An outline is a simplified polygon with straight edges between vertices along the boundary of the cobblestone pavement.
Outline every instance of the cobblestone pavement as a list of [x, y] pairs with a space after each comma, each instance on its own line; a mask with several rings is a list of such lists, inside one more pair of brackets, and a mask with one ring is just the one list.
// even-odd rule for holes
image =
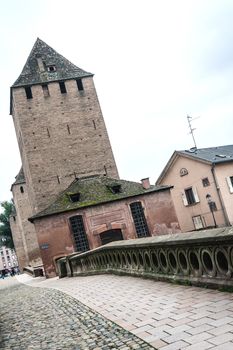
[[136, 349], [141, 349], [148, 350], [153, 348], [136, 336], [120, 327], [71, 297], [57, 290], [44, 288], [34, 288], [17, 282], [15, 278], [9, 277], [4, 280], [0, 280], [0, 349], [25, 350], [47, 349], [63, 350], [67, 349], [84, 350], [100, 350], [119, 349], [123, 350]]
[[91, 308], [149, 343], [156, 348], [164, 350], [192, 349], [203, 350], [207, 349], [224, 350], [233, 350], [233, 294], [195, 287], [183, 286], [126, 276], [104, 275], [55, 279], [33, 282], [35, 286], [39, 285], [45, 287], [58, 289], [72, 296]]

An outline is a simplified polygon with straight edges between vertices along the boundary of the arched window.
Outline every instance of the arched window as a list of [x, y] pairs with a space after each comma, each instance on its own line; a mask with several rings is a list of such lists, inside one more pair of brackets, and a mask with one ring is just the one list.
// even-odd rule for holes
[[24, 193], [24, 189], [23, 186], [20, 186], [20, 192], [23, 193]]
[[141, 202], [134, 202], [130, 204], [131, 213], [133, 218], [134, 223], [137, 235], [139, 238], [143, 237], [150, 236], [149, 230], [147, 224], [143, 209]]

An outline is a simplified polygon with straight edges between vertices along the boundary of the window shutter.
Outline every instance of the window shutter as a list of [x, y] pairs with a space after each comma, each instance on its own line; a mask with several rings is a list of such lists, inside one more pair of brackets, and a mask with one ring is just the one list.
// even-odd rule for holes
[[231, 179], [230, 177], [226, 177], [226, 179], [229, 189], [230, 193], [233, 193], [233, 188], [232, 184]]
[[198, 196], [196, 187], [192, 187], [193, 193], [195, 200], [196, 203], [200, 202], [200, 201]]
[[181, 193], [182, 198], [184, 206], [188, 206], [188, 203], [185, 193]]

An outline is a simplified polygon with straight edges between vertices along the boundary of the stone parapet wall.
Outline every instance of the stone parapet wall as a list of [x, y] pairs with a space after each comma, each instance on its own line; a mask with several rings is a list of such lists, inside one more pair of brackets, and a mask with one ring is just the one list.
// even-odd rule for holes
[[233, 228], [223, 228], [218, 229], [161, 236], [116, 242], [111, 243], [91, 251], [80, 254], [76, 253], [58, 260], [57, 265], [60, 277], [69, 276], [110, 273], [125, 274], [153, 278], [159, 280], [164, 280], [219, 288], [220, 287], [233, 287]]

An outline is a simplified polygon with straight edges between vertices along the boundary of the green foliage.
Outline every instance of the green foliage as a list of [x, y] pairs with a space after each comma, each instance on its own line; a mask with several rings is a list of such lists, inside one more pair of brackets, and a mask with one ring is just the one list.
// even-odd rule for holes
[[0, 245], [4, 245], [10, 248], [14, 248], [13, 240], [12, 238], [12, 234], [10, 226], [10, 216], [13, 210], [14, 206], [12, 202], [4, 201], [0, 203], [0, 207], [4, 210], [2, 211], [4, 212], [0, 213]]

